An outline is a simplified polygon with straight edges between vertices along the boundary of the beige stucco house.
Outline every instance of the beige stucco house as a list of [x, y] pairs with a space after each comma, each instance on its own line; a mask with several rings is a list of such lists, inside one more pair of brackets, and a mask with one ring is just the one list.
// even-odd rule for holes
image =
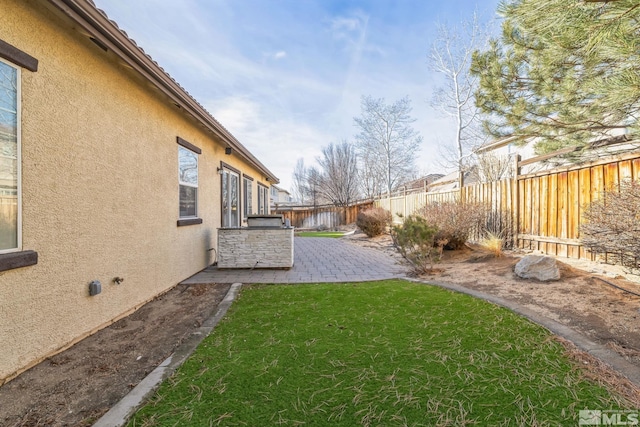
[[[222, 226], [240, 226], [245, 215], [268, 209], [269, 186], [278, 182], [276, 177], [89, 0], [3, 0], [0, 4], [0, 348], [0, 384], [42, 360], [129, 313], [215, 261], [217, 229]], [[100, 283], [101, 293], [90, 296], [90, 282]]]

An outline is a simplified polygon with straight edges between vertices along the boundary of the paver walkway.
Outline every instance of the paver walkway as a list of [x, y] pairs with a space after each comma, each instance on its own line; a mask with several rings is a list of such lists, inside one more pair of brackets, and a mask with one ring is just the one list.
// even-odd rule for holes
[[352, 282], [380, 280], [406, 277], [407, 268], [382, 252], [375, 249], [362, 247], [347, 240], [328, 238], [306, 237], [294, 237], [294, 267], [289, 270], [276, 270], [264, 269], [220, 270], [215, 266], [211, 266], [182, 282], [182, 284], [217, 283], [308, 283], [339, 282]]

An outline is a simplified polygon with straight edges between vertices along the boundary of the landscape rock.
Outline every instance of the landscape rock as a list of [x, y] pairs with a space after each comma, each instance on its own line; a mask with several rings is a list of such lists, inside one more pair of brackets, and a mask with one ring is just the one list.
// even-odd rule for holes
[[527, 255], [516, 264], [514, 271], [518, 277], [526, 279], [536, 279], [542, 281], [548, 281], [559, 280], [561, 275], [555, 258], [549, 256], [535, 255]]

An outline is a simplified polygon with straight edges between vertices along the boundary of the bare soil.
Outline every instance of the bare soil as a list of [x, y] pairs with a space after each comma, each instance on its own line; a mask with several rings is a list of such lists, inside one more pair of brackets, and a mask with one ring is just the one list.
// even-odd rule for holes
[[0, 387], [0, 426], [28, 426], [89, 426], [121, 399], [149, 373], [169, 356], [181, 342], [213, 314], [231, 285], [219, 284], [206, 285], [178, 286], [143, 306], [132, 314], [112, 324], [64, 351], [46, 360]]
[[[89, 426], [124, 396], [150, 372], [173, 352], [184, 339], [214, 312], [229, 288], [228, 284], [178, 286], [147, 304], [137, 311], [29, 370], [0, 388], [0, 426]], [[562, 278], [558, 281], [545, 283], [517, 278], [512, 269], [523, 253], [509, 253], [497, 258], [478, 247], [470, 247], [460, 251], [445, 251], [444, 258], [430, 275], [419, 277], [424, 280], [456, 284], [514, 301], [559, 322], [612, 349], [640, 368], [640, 298], [612, 287], [610, 283], [640, 294], [640, 285], [610, 266], [585, 263], [574, 265], [560, 263]], [[578, 350], [569, 343], [564, 343], [571, 356], [585, 366], [594, 379], [617, 389], [632, 402], [640, 402], [638, 389], [598, 360]], [[388, 235], [371, 239], [357, 232], [345, 238], [352, 243], [378, 249], [397, 259], [399, 263], [405, 262], [393, 247]]]

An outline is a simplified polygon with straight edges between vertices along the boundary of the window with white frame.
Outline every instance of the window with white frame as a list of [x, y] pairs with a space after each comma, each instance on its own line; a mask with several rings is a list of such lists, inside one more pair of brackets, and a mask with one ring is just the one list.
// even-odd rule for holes
[[223, 167], [222, 172], [222, 227], [233, 228], [240, 227], [240, 216], [239, 197], [240, 183], [239, 172], [233, 171], [226, 167]]
[[20, 69], [0, 59], [0, 253], [15, 251], [21, 249], [20, 186], [20, 73]]
[[269, 214], [269, 191], [267, 187], [262, 185], [258, 184], [258, 214]]
[[252, 181], [249, 177], [245, 176], [243, 178], [243, 216], [245, 220], [252, 212]]
[[198, 154], [195, 152], [183, 146], [178, 146], [179, 173], [179, 218], [197, 218], [198, 193]]

